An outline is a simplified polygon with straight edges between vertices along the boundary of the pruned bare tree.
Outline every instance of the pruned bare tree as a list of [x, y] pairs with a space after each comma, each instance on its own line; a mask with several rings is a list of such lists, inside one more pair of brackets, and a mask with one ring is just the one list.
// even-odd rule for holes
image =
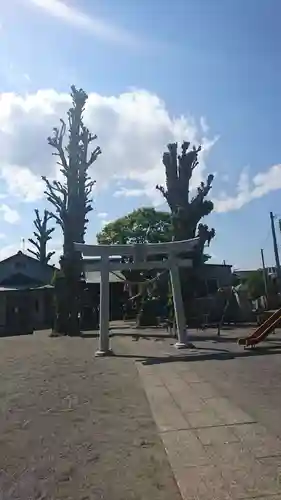
[[172, 219], [174, 230], [174, 239], [181, 240], [192, 238], [199, 235], [201, 242], [200, 248], [202, 252], [206, 242], [209, 244], [211, 240], [215, 235], [215, 229], [209, 230], [208, 226], [199, 224], [200, 220], [211, 213], [213, 209], [213, 205], [212, 201], [205, 199], [211, 188], [214, 177], [212, 174], [208, 175], [206, 182], [202, 182], [197, 189], [197, 193], [191, 199], [190, 192], [190, 184], [193, 173], [195, 169], [199, 164], [198, 156], [201, 150], [201, 146], [190, 149], [190, 142], [182, 142], [181, 155], [178, 155], [178, 144], [174, 143], [167, 145], [168, 151], [163, 154], [163, 163], [165, 167], [166, 179], [166, 187], [157, 185], [156, 187], [161, 193], [169, 205], [172, 215]]
[[79, 242], [83, 244], [88, 220], [87, 215], [92, 209], [91, 193], [95, 182], [89, 177], [89, 169], [101, 153], [100, 147], [96, 147], [90, 153], [89, 148], [91, 143], [97, 139], [97, 135], [92, 135], [83, 122], [83, 113], [88, 96], [82, 89], [78, 90], [72, 85], [71, 90], [72, 106], [68, 112], [68, 144], [64, 147], [64, 140], [67, 126], [61, 118], [61, 124], [59, 128], [54, 128], [52, 136], [48, 138], [48, 142], [54, 150], [53, 154], [58, 157], [58, 164], [64, 180], [63, 182], [55, 180], [51, 181], [43, 177], [46, 186], [45, 193], [53, 208], [50, 215], [62, 229], [63, 237], [63, 255], [61, 261], [62, 273], [64, 277], [64, 286], [60, 289], [64, 290], [64, 300], [58, 301], [65, 304], [63, 315], [58, 310], [58, 328], [65, 333], [72, 335], [78, 334], [79, 328], [78, 316], [80, 304], [80, 280], [82, 272], [81, 255], [74, 250], [74, 243]]
[[33, 237], [28, 239], [33, 248], [28, 248], [28, 252], [31, 254], [39, 261], [43, 264], [48, 264], [50, 260], [55, 253], [54, 251], [47, 252], [47, 243], [51, 240], [52, 236], [51, 236], [55, 229], [54, 227], [48, 227], [48, 223], [51, 218], [51, 216], [47, 210], [44, 210], [43, 217], [41, 217], [38, 209], [35, 209], [35, 218], [33, 222], [35, 227], [35, 231], [33, 233]]

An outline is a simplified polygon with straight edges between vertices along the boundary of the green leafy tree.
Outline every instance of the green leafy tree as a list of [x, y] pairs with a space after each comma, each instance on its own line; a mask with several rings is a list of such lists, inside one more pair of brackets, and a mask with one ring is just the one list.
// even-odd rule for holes
[[[265, 287], [263, 275], [263, 271], [261, 269], [253, 271], [243, 280], [243, 281], [247, 288], [249, 296], [250, 299], [255, 300], [260, 297], [265, 295]], [[269, 279], [268, 282], [269, 292], [272, 288], [270, 280]]]
[[158, 243], [171, 241], [173, 237], [173, 227], [171, 221], [171, 216], [168, 212], [158, 211], [151, 207], [146, 207], [138, 209], [125, 216], [107, 224], [97, 236], [97, 240], [99, 244], [124, 244], [147, 243]]
[[88, 220], [87, 215], [92, 210], [91, 199], [91, 194], [94, 183], [89, 177], [89, 169], [101, 152], [99, 146], [89, 151], [91, 143], [96, 140], [97, 136], [91, 134], [83, 121], [83, 113], [88, 97], [82, 89], [78, 90], [72, 85], [71, 90], [72, 105], [68, 112], [68, 139], [67, 146], [63, 145], [67, 126], [61, 119], [61, 127], [53, 129], [53, 134], [47, 141], [54, 150], [53, 154], [57, 156], [63, 178], [63, 182], [49, 180], [43, 176], [46, 185], [45, 194], [52, 207], [51, 216], [62, 229], [63, 237], [63, 255], [61, 259], [61, 278], [57, 282], [56, 292], [61, 296], [55, 301], [59, 304], [56, 317], [55, 331], [71, 335], [79, 335], [79, 315], [81, 304], [81, 289], [82, 261], [80, 253], [75, 251], [74, 242], [83, 243]]
[[30, 253], [38, 260], [43, 264], [48, 264], [51, 258], [55, 253], [54, 251], [50, 252], [47, 252], [47, 243], [51, 240], [51, 236], [55, 229], [54, 227], [48, 228], [48, 221], [50, 220], [51, 216], [47, 210], [44, 210], [43, 218], [41, 217], [38, 209], [35, 209], [35, 218], [33, 222], [35, 227], [35, 231], [33, 233], [33, 238], [29, 238], [28, 240], [31, 244], [33, 248], [28, 248], [28, 252]]

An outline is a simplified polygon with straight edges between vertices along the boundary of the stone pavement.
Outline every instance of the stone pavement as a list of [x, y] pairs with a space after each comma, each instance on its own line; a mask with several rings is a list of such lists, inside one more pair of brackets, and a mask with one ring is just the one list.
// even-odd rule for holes
[[[228, 394], [223, 393], [219, 386], [213, 383], [214, 377], [227, 378], [228, 369], [236, 355], [246, 363], [253, 358], [235, 345], [221, 341], [219, 347], [215, 347], [211, 340], [196, 342], [199, 348], [186, 353], [173, 349], [171, 340], [165, 339], [158, 341], [143, 339], [133, 343], [129, 336], [112, 340], [117, 355], [127, 354], [136, 358], [136, 364], [173, 471], [184, 500], [218, 500], [241, 499], [281, 500], [281, 440], [275, 432], [257, 418], [257, 412], [247, 411], [232, 395], [230, 386]], [[240, 386], [241, 391], [245, 397], [250, 388]], [[239, 364], [232, 373], [239, 377]], [[279, 352], [276, 358], [280, 367], [281, 356]], [[232, 376], [233, 387], [237, 394], [237, 387]], [[222, 358], [213, 354], [216, 350], [221, 353]], [[260, 361], [256, 361], [257, 365], [263, 366]], [[281, 377], [276, 383], [281, 385]]]

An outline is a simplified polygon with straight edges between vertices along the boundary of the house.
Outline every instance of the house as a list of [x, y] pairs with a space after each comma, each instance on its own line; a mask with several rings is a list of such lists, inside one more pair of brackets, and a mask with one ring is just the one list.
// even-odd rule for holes
[[8, 332], [20, 333], [42, 328], [46, 328], [50, 326], [52, 319], [53, 295], [52, 279], [55, 270], [54, 266], [46, 265], [20, 251], [15, 254], [1, 261], [0, 262], [0, 332]]
[[211, 264], [207, 263], [202, 266], [199, 272], [199, 278], [201, 282], [201, 288], [202, 296], [214, 294], [219, 288], [223, 288], [227, 287], [232, 286], [233, 282], [232, 266], [225, 264]]

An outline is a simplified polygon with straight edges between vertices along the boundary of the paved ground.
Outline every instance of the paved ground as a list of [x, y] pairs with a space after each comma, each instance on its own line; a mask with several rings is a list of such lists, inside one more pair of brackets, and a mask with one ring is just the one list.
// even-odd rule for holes
[[[209, 382], [223, 395], [230, 397], [234, 403], [248, 412], [258, 421], [265, 425], [271, 432], [281, 437], [281, 427], [280, 423], [281, 407], [281, 333], [278, 329], [276, 334], [269, 337], [269, 341], [261, 344], [253, 350], [245, 350], [240, 346], [228, 340], [234, 337], [232, 332], [225, 333], [219, 343], [212, 341], [199, 343], [195, 341], [195, 345], [219, 350], [218, 356], [210, 354], [210, 359], [206, 359], [204, 363], [196, 363], [197, 373], [204, 378], [208, 378]], [[228, 351], [230, 359], [226, 359]], [[242, 336], [247, 332], [241, 331]]]
[[[237, 336], [242, 336], [250, 332], [241, 330], [237, 332], [224, 332], [221, 339], [206, 333], [194, 335], [192, 339], [197, 348], [184, 354], [173, 349], [171, 340], [163, 339], [154, 340], [142, 339], [133, 343], [126, 335], [116, 344], [117, 354], [132, 357], [135, 361], [148, 397], [154, 417], [183, 497], [187, 500], [253, 499], [268, 500], [281, 500], [281, 427], [280, 423], [281, 407], [280, 389], [281, 383], [281, 335], [272, 336], [271, 341], [252, 351], [245, 351], [234, 342]], [[117, 341], [113, 337], [112, 344]], [[123, 345], [122, 353], [119, 349]]]
[[[111, 340], [117, 356], [100, 360], [93, 357], [98, 339], [49, 338], [46, 332], [27, 337], [1, 339], [0, 362], [1, 379], [0, 396], [0, 500], [60, 500], [64, 499], [87, 500], [105, 499], [118, 500], [180, 500], [180, 495], [168, 462], [168, 458], [184, 500], [218, 500], [241, 499], [281, 500], [280, 476], [281, 470], [281, 400], [280, 396], [281, 376], [281, 335], [273, 336], [271, 341], [253, 351], [245, 351], [235, 343], [238, 332], [226, 331], [220, 340], [210, 332], [195, 334], [192, 340], [197, 348], [187, 353], [174, 350], [171, 339], [164, 338], [163, 332], [155, 330], [140, 332], [147, 337], [133, 342], [130, 335], [138, 333], [129, 328], [122, 330], [117, 326], [113, 332], [124, 334]], [[148, 401], [158, 429], [153, 422]], [[146, 391], [148, 402], [145, 397], [141, 383]], [[160, 338], [152, 340], [157, 332]], [[247, 333], [239, 330], [240, 336]]]
[[[163, 446], [152, 417], [146, 397], [141, 387], [134, 360], [119, 358], [98, 359], [93, 357], [97, 346], [97, 339], [48, 338], [47, 332], [25, 337], [2, 338], [0, 353], [0, 500], [7, 500], [163, 500], [180, 500], [180, 495]], [[122, 348], [116, 339], [115, 344], [121, 353]]]

